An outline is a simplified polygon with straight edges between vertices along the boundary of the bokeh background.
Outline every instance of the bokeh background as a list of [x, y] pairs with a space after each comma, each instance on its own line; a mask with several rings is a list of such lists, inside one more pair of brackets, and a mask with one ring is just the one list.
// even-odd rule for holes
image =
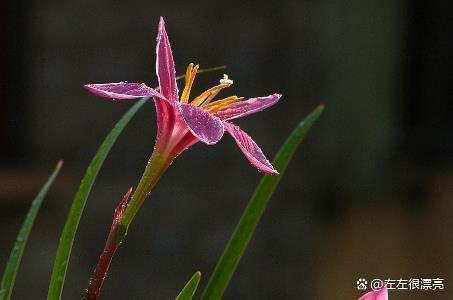
[[[126, 102], [111, 102], [89, 95], [81, 86], [90, 82], [143, 81], [154, 87], [155, 34], [159, 15], [165, 16], [179, 74], [191, 61], [206, 67], [227, 64], [227, 72], [236, 83], [229, 92], [248, 97], [279, 92], [285, 96], [276, 107], [238, 122], [260, 145], [270, 159], [293, 127], [317, 105], [324, 102], [327, 109], [296, 154], [270, 204], [225, 295], [225, 299], [357, 299], [357, 278], [445, 278], [445, 291], [392, 291], [390, 299], [452, 299], [453, 259], [453, 154], [452, 49], [453, 7], [451, 1], [408, 1], [382, 0], [322, 1], [296, 0], [272, 2], [238, 1], [93, 1], [19, 0], [0, 3], [0, 241], [0, 268], [5, 262], [31, 200], [59, 158], [65, 160], [64, 170], [49, 194], [30, 237], [12, 299], [45, 299], [57, 243], [74, 193], [89, 161], [111, 127], [132, 104]], [[227, 135], [219, 144], [213, 147], [197, 144], [178, 158], [159, 183], [133, 223], [125, 243], [118, 252], [102, 293], [102, 299], [172, 299], [196, 269], [203, 273], [203, 287], [261, 175], [253, 169]], [[80, 299], [109, 229], [113, 209], [129, 186], [135, 185], [152, 150], [156, 128], [154, 108], [150, 103], [135, 116], [112, 150], [96, 182], [83, 215], [70, 262], [63, 299]], [[195, 85], [198, 92], [218, 81], [223, 72], [200, 75]]]

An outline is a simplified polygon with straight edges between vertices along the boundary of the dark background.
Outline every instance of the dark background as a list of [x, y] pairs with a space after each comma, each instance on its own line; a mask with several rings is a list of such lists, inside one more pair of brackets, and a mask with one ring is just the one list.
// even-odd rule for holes
[[[262, 220], [225, 295], [225, 299], [352, 299], [359, 295], [355, 285], [358, 278], [445, 278], [446, 291], [392, 291], [389, 299], [452, 299], [453, 153], [452, 48], [453, 9], [451, 1], [401, 1], [387, 0], [246, 2], [233, 0], [216, 2], [168, 1], [16, 1], [0, 3], [0, 241], [0, 266], [4, 265], [31, 200], [59, 158], [65, 160], [63, 172], [50, 192], [29, 239], [13, 294], [13, 299], [45, 299], [60, 232], [79, 181], [94, 152], [118, 118], [131, 106], [127, 101], [113, 103], [90, 95], [81, 86], [90, 82], [143, 81], [155, 87], [155, 39], [159, 15], [165, 17], [179, 75], [190, 62], [200, 63], [202, 68], [228, 64], [227, 72], [236, 83], [229, 92], [247, 97], [280, 93], [284, 95], [279, 105], [237, 123], [257, 141], [270, 159], [293, 127], [317, 105], [324, 102], [327, 109], [293, 159]], [[203, 287], [260, 177], [227, 135], [219, 144], [209, 147], [198, 143], [174, 162], [139, 213], [113, 263], [101, 299], [172, 299], [196, 269], [203, 273]], [[156, 126], [154, 108], [150, 103], [135, 116], [112, 150], [94, 186], [81, 221], [70, 262], [63, 299], [79, 299], [99, 255], [111, 221], [112, 212], [124, 192], [137, 182], [153, 146]], [[195, 89], [201, 91], [219, 80], [221, 72], [199, 75]]]

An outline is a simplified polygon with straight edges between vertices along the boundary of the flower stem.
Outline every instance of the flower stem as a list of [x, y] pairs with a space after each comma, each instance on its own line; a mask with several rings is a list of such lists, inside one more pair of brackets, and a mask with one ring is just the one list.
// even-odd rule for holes
[[107, 273], [110, 267], [111, 262], [115, 253], [119, 246], [119, 244], [114, 243], [114, 234], [110, 233], [106, 242], [105, 246], [90, 280], [88, 288], [87, 288], [85, 296], [82, 300], [94, 300], [98, 297]]
[[121, 242], [116, 241], [117, 226], [124, 212], [131, 193], [133, 192], [131, 187], [128, 192], [124, 196], [122, 200], [118, 206], [115, 210], [111, 227], [105, 246], [90, 280], [86, 293], [83, 299], [86, 300], [92, 300], [97, 299], [99, 293], [104, 281], [106, 274], [108, 271], [113, 257]]
[[155, 185], [174, 159], [165, 152], [160, 152], [156, 146], [149, 160], [144, 172], [130, 201], [119, 224], [121, 231], [117, 234], [119, 239], [125, 230], [123, 238], [126, 234], [127, 230], [140, 207]]
[[90, 280], [83, 300], [94, 300], [98, 298], [99, 294], [113, 258], [122, 241], [127, 234], [127, 230], [140, 207], [153, 188], [172, 161], [171, 157], [157, 150], [157, 147], [153, 152], [150, 158], [143, 174], [134, 193], [129, 202], [129, 197], [132, 192], [132, 188], [126, 194], [118, 207], [116, 208], [111, 228], [102, 253]]

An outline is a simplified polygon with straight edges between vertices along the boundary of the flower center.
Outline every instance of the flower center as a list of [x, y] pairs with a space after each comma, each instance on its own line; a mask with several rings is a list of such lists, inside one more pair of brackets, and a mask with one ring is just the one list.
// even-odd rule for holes
[[233, 80], [229, 79], [228, 75], [224, 74], [222, 79], [220, 80], [220, 84], [213, 87], [205, 91], [195, 98], [189, 103], [189, 99], [192, 86], [197, 72], [199, 68], [198, 64], [194, 66], [193, 63], [190, 63], [187, 68], [185, 76], [185, 86], [180, 99], [181, 103], [187, 103], [193, 106], [201, 107], [202, 108], [213, 114], [235, 102], [240, 101], [244, 99], [243, 97], [232, 96], [211, 102], [222, 89], [230, 86], [233, 84]]

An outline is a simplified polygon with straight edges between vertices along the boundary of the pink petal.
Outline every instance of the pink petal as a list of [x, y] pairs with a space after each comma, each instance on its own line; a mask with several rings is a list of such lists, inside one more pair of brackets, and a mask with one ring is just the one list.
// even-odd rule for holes
[[251, 98], [245, 101], [236, 102], [219, 111], [216, 115], [223, 120], [229, 120], [245, 116], [259, 112], [273, 105], [278, 102], [282, 95], [278, 94], [275, 94], [264, 97]]
[[207, 111], [198, 107], [193, 106], [184, 103], [180, 103], [180, 110], [184, 120], [192, 134], [200, 140], [205, 143], [209, 145], [217, 143], [223, 135], [224, 131], [224, 127], [222, 121], [217, 117], [212, 115]]
[[243, 131], [237, 126], [231, 123], [223, 121], [224, 125], [226, 131], [230, 133], [235, 140], [237, 144], [242, 151], [245, 155], [248, 160], [259, 170], [265, 173], [272, 175], [278, 175], [278, 172], [273, 168], [272, 164], [268, 161], [259, 147], [248, 134]]
[[174, 61], [169, 40], [167, 33], [165, 29], [165, 23], [162, 17], [160, 19], [158, 30], [156, 52], [156, 72], [159, 82], [160, 90], [165, 97], [170, 100], [177, 101], [178, 97], [178, 89], [176, 79]]
[[114, 99], [133, 99], [150, 96], [157, 97], [164, 99], [166, 98], [157, 91], [149, 87], [142, 83], [130, 83], [121, 82], [117, 83], [97, 84], [88, 84], [83, 86], [92, 93], [97, 96]]
[[388, 300], [388, 292], [386, 287], [385, 286], [380, 289], [375, 291], [373, 291], [369, 292], [358, 299], [360, 300]]
[[154, 101], [156, 110], [157, 120], [157, 139], [159, 146], [166, 147], [168, 141], [171, 137], [172, 133], [176, 120], [176, 115], [179, 114], [179, 110], [174, 104], [176, 103], [163, 100], [157, 97], [154, 97]]

